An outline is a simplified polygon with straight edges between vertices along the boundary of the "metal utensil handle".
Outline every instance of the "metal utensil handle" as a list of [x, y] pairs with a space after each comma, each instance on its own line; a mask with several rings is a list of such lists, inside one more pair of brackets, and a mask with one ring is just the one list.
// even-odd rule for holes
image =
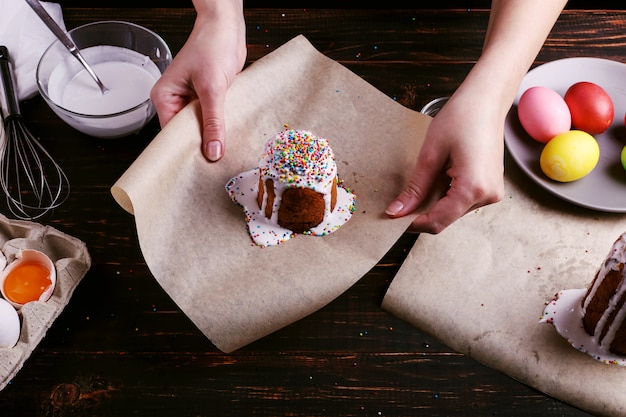
[[0, 94], [1, 99], [2, 98], [1, 107], [4, 113], [5, 118], [12, 116], [20, 115], [20, 109], [14, 82], [12, 67], [9, 57], [8, 47], [4, 46], [0, 46], [0, 83], [2, 84], [4, 95]]
[[31, 7], [40, 18], [53, 33], [56, 37], [74, 57], [78, 59], [81, 64], [87, 71], [92, 78], [97, 84], [103, 93], [107, 90], [105, 86], [85, 60], [74, 42], [63, 30], [49, 14], [38, 0], [25, 0], [27, 4]]

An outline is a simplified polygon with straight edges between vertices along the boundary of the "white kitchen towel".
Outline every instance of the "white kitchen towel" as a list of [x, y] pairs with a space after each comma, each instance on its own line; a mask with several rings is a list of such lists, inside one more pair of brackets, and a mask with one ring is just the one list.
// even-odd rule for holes
[[[36, 78], [36, 69], [41, 56], [47, 48], [56, 38], [31, 8], [24, 0], [2, 0], [2, 11], [0, 15], [0, 43], [8, 48], [10, 57], [13, 67], [17, 93], [20, 101], [32, 97], [37, 93]], [[58, 24], [65, 30], [61, 6], [57, 3], [41, 2], [45, 9]]]

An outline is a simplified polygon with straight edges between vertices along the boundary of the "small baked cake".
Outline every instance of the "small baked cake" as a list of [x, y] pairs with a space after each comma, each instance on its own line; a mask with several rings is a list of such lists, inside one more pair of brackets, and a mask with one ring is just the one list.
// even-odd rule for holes
[[316, 236], [324, 236], [336, 230], [348, 220], [354, 211], [355, 203], [355, 196], [343, 186], [337, 175], [337, 167], [334, 154], [327, 140], [306, 130], [285, 129], [266, 143], [257, 168], [234, 177], [226, 184], [226, 189], [232, 199], [244, 208], [250, 234], [254, 242], [262, 247], [280, 243], [290, 238], [295, 234], [306, 234]]
[[626, 252], [626, 234], [622, 234], [614, 243], [609, 253], [597, 272], [582, 301], [583, 321], [584, 328], [587, 333], [595, 338], [600, 345], [611, 352], [622, 355], [626, 355], [626, 309], [624, 305], [626, 298], [626, 282], [625, 278]]
[[605, 363], [626, 366], [626, 290], [626, 233], [623, 233], [613, 244], [608, 254], [598, 269], [593, 279], [587, 288], [567, 289], [559, 291], [547, 305], [540, 321], [553, 324], [559, 334], [576, 348]]

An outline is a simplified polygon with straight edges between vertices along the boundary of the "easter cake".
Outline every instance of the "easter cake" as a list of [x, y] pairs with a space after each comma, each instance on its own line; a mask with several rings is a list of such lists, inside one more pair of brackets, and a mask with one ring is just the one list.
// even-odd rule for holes
[[598, 269], [592, 281], [586, 289], [561, 290], [547, 306], [542, 317], [542, 321], [554, 324], [558, 332], [577, 348], [604, 362], [622, 365], [626, 365], [626, 241], [626, 233], [623, 233], [613, 244], [608, 254]]
[[285, 241], [297, 234], [306, 234], [316, 236], [324, 236], [336, 230], [350, 219], [355, 207], [355, 195], [343, 187], [337, 175], [337, 167], [334, 154], [327, 140], [306, 130], [287, 129], [278, 133], [266, 143], [257, 168], [243, 173], [231, 179], [225, 186], [232, 200], [244, 208], [250, 236], [257, 245], [262, 246], [274, 245]]
[[625, 269], [626, 261], [626, 232], [616, 240], [605, 260], [598, 270], [582, 301], [583, 323], [585, 331], [594, 337], [601, 346], [616, 354], [626, 355], [626, 309], [624, 305], [626, 298], [626, 273]]

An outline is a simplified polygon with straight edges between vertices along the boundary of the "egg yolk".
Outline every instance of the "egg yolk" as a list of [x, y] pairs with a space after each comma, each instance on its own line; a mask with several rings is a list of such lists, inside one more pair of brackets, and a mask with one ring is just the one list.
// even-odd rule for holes
[[42, 294], [52, 285], [49, 269], [43, 265], [38, 263], [25, 263], [18, 266], [9, 273], [4, 282], [4, 291], [7, 298], [16, 303], [23, 304], [32, 301], [38, 300]]

